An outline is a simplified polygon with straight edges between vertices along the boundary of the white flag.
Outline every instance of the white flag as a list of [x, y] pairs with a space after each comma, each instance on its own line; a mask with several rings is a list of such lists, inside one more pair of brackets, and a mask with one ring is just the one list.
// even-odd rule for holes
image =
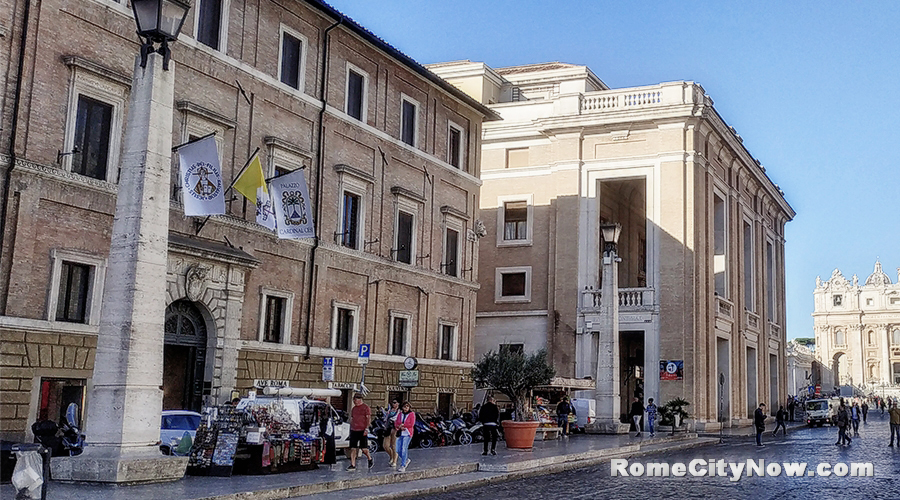
[[276, 228], [275, 216], [270, 198], [264, 186], [257, 187], [257, 194], [256, 198], [257, 202], [257, 210], [256, 217], [257, 223], [269, 229], [274, 231]]
[[275, 178], [270, 184], [269, 189], [275, 214], [278, 237], [282, 239], [299, 239], [316, 237], [312, 219], [308, 190], [303, 169]]
[[220, 215], [225, 213], [225, 206], [224, 191], [215, 136], [211, 135], [205, 138], [181, 147], [178, 151], [180, 162], [181, 179], [183, 195], [184, 212], [186, 216]]

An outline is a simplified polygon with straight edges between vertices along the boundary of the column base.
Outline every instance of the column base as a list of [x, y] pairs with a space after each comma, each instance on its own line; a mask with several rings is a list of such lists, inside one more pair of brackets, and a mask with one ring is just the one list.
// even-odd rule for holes
[[88, 447], [81, 455], [70, 457], [55, 457], [50, 461], [53, 480], [62, 481], [93, 482], [127, 484], [175, 481], [184, 478], [188, 457], [163, 456], [156, 446], [139, 450], [124, 450], [120, 448]]
[[622, 423], [617, 420], [605, 420], [595, 419], [593, 422], [585, 427], [585, 432], [589, 434], [629, 434], [630, 425], [626, 423]]

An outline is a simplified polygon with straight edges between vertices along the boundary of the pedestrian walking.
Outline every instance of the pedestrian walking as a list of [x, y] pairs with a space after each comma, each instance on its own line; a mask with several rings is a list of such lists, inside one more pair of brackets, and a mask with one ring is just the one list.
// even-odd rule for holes
[[557, 418], [557, 423], [561, 430], [561, 436], [568, 436], [569, 432], [569, 415], [571, 412], [571, 407], [568, 396], [564, 396], [556, 408]]
[[861, 411], [858, 405], [858, 402], [854, 401], [851, 408], [851, 420], [854, 436], [859, 436], [859, 432], [858, 432], [861, 415]]
[[325, 451], [323, 464], [330, 465], [336, 464], [336, 451], [333, 421], [329, 413], [330, 412], [329, 407], [323, 407], [319, 414], [320, 434], [324, 439], [325, 443]]
[[764, 446], [761, 441], [761, 437], [765, 429], [765, 423], [766, 417], [765, 413], [766, 403], [760, 403], [754, 414], [754, 423], [756, 430], [756, 436], [757, 446], [761, 447]]
[[847, 434], [848, 427], [850, 418], [849, 419], [848, 410], [843, 399], [841, 399], [837, 414], [837, 424], [839, 429], [838, 440], [834, 445], [851, 445], [852, 439]]
[[641, 437], [641, 422], [645, 409], [643, 405], [637, 397], [634, 397], [633, 400], [630, 413], [634, 422], [636, 433], [636, 437]]
[[493, 396], [489, 396], [487, 402], [482, 407], [479, 413], [479, 420], [483, 425], [484, 446], [482, 455], [488, 455], [488, 447], [490, 443], [490, 453], [496, 456], [497, 427], [499, 424], [499, 411]]
[[796, 402], [796, 398], [792, 397], [791, 396], [788, 406], [789, 418], [791, 422], [794, 422], [795, 416], [794, 418]]
[[866, 400], [864, 400], [861, 406], [863, 424], [867, 424], [867, 415], [869, 408], [869, 407]]
[[657, 406], [654, 403], [654, 399], [649, 397], [648, 404], [646, 407], [647, 419], [646, 421], [650, 436], [653, 437], [655, 433], [654, 426], [658, 410]]
[[778, 428], [782, 428], [783, 436], [786, 435], [786, 431], [785, 418], [786, 412], [783, 405], [781, 406], [776, 414], [776, 426], [773, 432], [773, 436], [777, 435]]
[[894, 447], [894, 439], [896, 435], [897, 441], [897, 445], [900, 446], [900, 408], [897, 404], [893, 404], [889, 411], [890, 421], [890, 442], [889, 446]]
[[374, 465], [374, 457], [369, 453], [368, 446], [367, 432], [371, 419], [371, 410], [369, 406], [364, 403], [362, 394], [358, 393], [353, 396], [353, 406], [351, 410], [349, 441], [350, 459], [351, 463], [347, 470], [353, 471], [357, 470], [356, 463], [358, 454], [360, 450], [366, 457], [368, 461], [368, 468], [371, 469]]
[[416, 414], [412, 412], [410, 403], [406, 400], [401, 407], [401, 411], [395, 416], [394, 426], [397, 431], [394, 432], [397, 438], [397, 452], [399, 464], [397, 467], [397, 472], [405, 472], [410, 462], [408, 455], [408, 450], [411, 439], [414, 433], [414, 427], [416, 420]]
[[400, 404], [398, 400], [394, 399], [391, 403], [390, 409], [386, 411], [385, 420], [385, 427], [386, 433], [383, 440], [383, 449], [387, 452], [389, 459], [389, 465], [394, 468], [397, 464], [398, 455], [397, 450], [397, 435], [394, 424], [397, 416], [400, 411]]

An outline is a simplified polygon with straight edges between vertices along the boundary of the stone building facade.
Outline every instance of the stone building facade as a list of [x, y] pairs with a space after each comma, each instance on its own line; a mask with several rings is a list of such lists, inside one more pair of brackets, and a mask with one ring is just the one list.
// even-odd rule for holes
[[[371, 343], [372, 353], [366, 376], [370, 405], [385, 404], [390, 397], [409, 397], [420, 411], [470, 403], [478, 252], [474, 228], [478, 215], [482, 121], [497, 118], [494, 112], [446, 82], [321, 0], [264, 2], [196, 0], [173, 51], [176, 84], [172, 143], [177, 144], [215, 132], [225, 181], [233, 180], [255, 149], [260, 149], [268, 177], [304, 168], [318, 237], [299, 241], [280, 240], [255, 222], [255, 209], [237, 194], [226, 203], [226, 214], [205, 220], [184, 216], [178, 182], [171, 189], [163, 378], [164, 408], [200, 409], [272, 381], [298, 386], [342, 388], [344, 396], [331, 402], [343, 407], [362, 379], [356, 346]], [[0, 21], [2, 81], [2, 133], [0, 137], [0, 243], [0, 434], [15, 440], [28, 437], [31, 422], [44, 415], [56, 421], [69, 401], [90, 405], [90, 388], [127, 106], [134, 60], [139, 48], [132, 12], [126, 0], [42, 1], [4, 0], [11, 18]], [[399, 386], [398, 374], [406, 357], [418, 358], [421, 383], [409, 393]], [[335, 358], [335, 380], [324, 383], [322, 365], [325, 357]]]
[[[596, 374], [598, 332], [610, 320], [601, 314], [601, 223], [616, 222], [623, 226], [618, 245], [619, 321], [620, 373], [610, 373], [620, 384], [621, 408], [626, 412], [633, 396], [665, 402], [676, 397], [687, 399], [697, 428], [713, 428], [748, 422], [759, 402], [773, 404], [786, 398], [784, 255], [784, 227], [796, 215], [762, 165], [748, 151], [739, 135], [723, 120], [700, 84], [684, 81], [612, 90], [586, 66], [552, 63], [493, 69], [482, 63], [461, 61], [428, 66], [500, 114], [504, 120], [484, 124], [481, 211], [488, 235], [480, 240], [480, 288], [477, 308], [476, 355], [510, 345], [528, 350], [547, 347], [560, 376], [581, 379]], [[684, 375], [677, 380], [660, 380], [659, 366], [681, 361]]]
[[834, 377], [834, 385], [853, 385], [871, 390], [884, 386], [900, 386], [900, 267], [895, 284], [883, 270], [880, 261], [876, 261], [873, 271], [862, 285], [855, 273], [849, 281], [839, 269], [835, 269], [827, 281], [817, 278], [814, 293], [815, 308], [813, 313], [816, 343], [816, 355], [821, 362], [832, 369]]

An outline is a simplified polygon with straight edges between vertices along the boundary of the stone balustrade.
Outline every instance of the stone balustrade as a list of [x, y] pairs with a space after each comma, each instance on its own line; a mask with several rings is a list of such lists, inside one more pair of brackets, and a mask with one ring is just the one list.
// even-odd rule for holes
[[585, 93], [581, 95], [579, 114], [598, 113], [646, 107], [702, 103], [706, 97], [702, 87], [691, 82], [673, 82], [644, 87], [637, 87]]
[[[619, 307], [620, 311], [639, 310], [647, 310], [652, 309], [655, 304], [655, 290], [651, 288], [620, 288], [618, 292]], [[602, 293], [600, 290], [588, 289], [582, 291], [582, 311], [599, 310], [602, 304]]]

